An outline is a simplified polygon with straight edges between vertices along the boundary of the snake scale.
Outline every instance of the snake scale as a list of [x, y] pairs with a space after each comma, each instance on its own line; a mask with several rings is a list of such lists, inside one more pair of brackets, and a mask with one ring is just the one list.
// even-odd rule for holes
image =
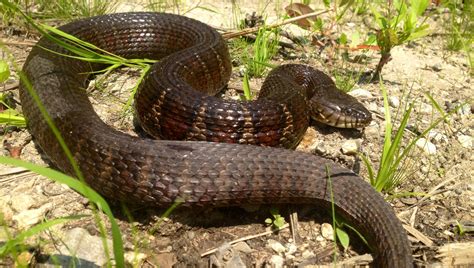
[[[376, 267], [411, 267], [413, 263], [410, 246], [405, 231], [391, 208], [372, 187], [351, 171], [321, 157], [281, 148], [236, 144], [245, 143], [294, 147], [301, 138], [301, 127], [306, 128], [309, 112], [301, 111], [306, 104], [307, 85], [323, 81], [333, 87], [331, 80], [318, 71], [299, 65], [284, 67], [270, 74], [263, 86], [276, 91], [262, 94], [270, 97], [249, 102], [224, 101], [208, 95], [225, 86], [229, 77], [231, 66], [225, 41], [210, 27], [197, 21], [177, 15], [154, 13], [119, 13], [80, 20], [60, 27], [65, 31], [122, 57], [162, 59], [153, 67], [136, 96], [136, 112], [140, 122], [158, 124], [155, 134], [165, 139], [159, 140], [130, 136], [106, 125], [94, 111], [84, 89], [88, 81], [88, 72], [104, 67], [55, 54], [50, 51], [67, 52], [43, 37], [29, 54], [23, 69], [72, 153], [88, 184], [106, 197], [131, 203], [153, 206], [168, 206], [180, 197], [187, 206], [232, 206], [244, 204], [281, 203], [297, 203], [328, 207], [331, 203], [331, 192], [328, 185], [328, 171], [330, 175], [336, 212], [362, 233], [372, 248]], [[30, 94], [22, 83], [20, 93], [23, 111], [28, 121], [28, 127], [36, 142], [58, 168], [67, 173], [73, 174], [72, 168]], [[335, 125], [356, 126], [371, 118], [352, 119], [337, 107], [328, 106], [316, 108], [323, 116], [319, 119], [330, 121]], [[282, 88], [299, 83], [291, 93], [286, 93]], [[166, 139], [171, 137], [194, 141], [175, 141]], [[226, 141], [231, 143], [216, 143], [211, 141]], [[349, 105], [349, 114], [355, 111]], [[313, 78], [307, 79], [308, 71]]]

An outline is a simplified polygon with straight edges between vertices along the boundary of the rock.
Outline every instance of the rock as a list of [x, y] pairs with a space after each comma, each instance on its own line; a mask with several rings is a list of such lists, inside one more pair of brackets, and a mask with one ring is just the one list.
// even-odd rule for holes
[[284, 263], [284, 261], [283, 257], [282, 257], [278, 255], [272, 255], [271, 259], [270, 260], [271, 265], [273, 265], [270, 267], [278, 268], [282, 268]]
[[323, 223], [321, 226], [321, 234], [325, 239], [333, 241], [334, 239], [334, 230], [332, 225], [328, 223]]
[[2, 217], [3, 221], [7, 222], [11, 222], [13, 218], [14, 212], [8, 204], [8, 201], [6, 200], [0, 199], [0, 213]]
[[234, 250], [236, 250], [245, 253], [249, 253], [253, 252], [252, 248], [245, 242], [239, 242], [233, 245]]
[[432, 64], [431, 69], [436, 72], [440, 72], [442, 69], [442, 67], [440, 63], [437, 63], [433, 65]]
[[319, 155], [326, 155], [327, 153], [327, 149], [324, 142], [320, 142], [315, 146], [314, 151], [314, 152], [318, 154]]
[[160, 253], [153, 256], [154, 264], [155, 264], [159, 267], [173, 267], [177, 262], [177, 258], [175, 254], [173, 253]]
[[280, 253], [280, 254], [285, 252], [286, 250], [286, 248], [279, 242], [275, 240], [271, 239], [270, 238], [267, 242], [267, 247], [268, 247], [274, 250], [275, 252]]
[[462, 134], [458, 134], [460, 135], [457, 135], [457, 140], [460, 142], [461, 146], [462, 146], [469, 149], [470, 148], [472, 148], [473, 140], [473, 138], [471, 136]]
[[316, 241], [321, 242], [325, 241], [325, 238], [321, 235], [317, 235], [316, 237]]
[[[63, 267], [69, 267], [74, 266], [87, 267], [106, 266], [108, 260], [107, 260], [103, 245], [102, 238], [97, 236], [93, 236], [88, 233], [88, 231], [82, 228], [75, 228], [66, 232], [63, 243], [59, 249], [59, 253], [51, 255], [47, 263], [59, 265]], [[113, 256], [112, 247], [112, 241], [107, 238], [107, 243], [109, 247], [109, 256]]]
[[357, 140], [346, 140], [342, 145], [341, 150], [343, 154], [348, 155], [355, 155], [359, 151], [360, 145], [360, 139], [355, 139]]
[[458, 115], [459, 114], [462, 117], [467, 116], [471, 114], [471, 105], [468, 103], [465, 104], [460, 107], [462, 108], [460, 108], [456, 111]]
[[410, 206], [416, 204], [416, 203], [418, 200], [414, 197], [402, 197], [404, 198], [400, 198], [400, 201], [406, 205]]
[[428, 139], [433, 141], [437, 143], [442, 142], [446, 142], [448, 141], [448, 137], [445, 134], [441, 133], [434, 129], [433, 129], [429, 131], [427, 137], [428, 135]]
[[314, 252], [307, 250], [306, 250], [302, 252], [302, 257], [305, 259], [311, 258], [315, 256]]
[[195, 233], [192, 231], [190, 231], [186, 233], [187, 236], [189, 240], [191, 240], [195, 238]]
[[38, 223], [43, 219], [46, 212], [52, 208], [52, 205], [53, 204], [49, 203], [37, 209], [34, 209], [22, 211], [12, 217], [13, 220], [17, 222], [19, 228], [22, 229], [26, 229]]
[[356, 98], [361, 99], [365, 99], [372, 98], [372, 94], [367, 90], [359, 88], [352, 90], [348, 92], [348, 94]]
[[125, 261], [133, 267], [142, 267], [142, 265], [147, 257], [147, 255], [146, 254], [132, 251], [129, 251], [124, 254]]
[[378, 124], [374, 121], [372, 121], [369, 126], [367, 126], [364, 130], [365, 135], [368, 137], [378, 137], [380, 134], [380, 129]]
[[286, 246], [286, 254], [294, 254], [297, 250], [297, 246], [293, 243], [287, 243]]
[[420, 113], [427, 114], [431, 114], [433, 110], [433, 107], [430, 105], [425, 103], [421, 103], [419, 110], [420, 108]]
[[388, 98], [388, 102], [390, 106], [394, 108], [398, 108], [400, 104], [400, 101], [398, 97], [396, 96], [389, 96]]
[[22, 251], [15, 259], [16, 267], [32, 267], [30, 266], [33, 259], [33, 255], [31, 252], [27, 251]]
[[365, 107], [370, 111], [375, 112], [379, 112], [379, 111], [383, 112], [381, 114], [385, 113], [384, 112], [384, 110], [382, 106], [380, 110], [379, 107], [378, 107], [376, 102], [371, 102]]
[[437, 150], [435, 145], [424, 138], [420, 138], [420, 139], [416, 141], [416, 145], [420, 148], [427, 154], [432, 155], [432, 154], [436, 154]]
[[212, 264], [211, 267], [221, 267], [236, 268], [245, 267], [245, 265], [239, 255], [229, 243], [224, 243], [218, 248], [216, 252], [212, 255], [210, 260]]
[[31, 208], [37, 203], [35, 199], [33, 198], [31, 194], [16, 194], [11, 197], [11, 206], [15, 211], [19, 212], [27, 210]]
[[318, 138], [318, 132], [313, 128], [308, 128], [305, 133], [302, 140], [301, 141], [295, 150], [307, 152], [311, 152], [315, 146], [315, 141], [318, 141], [317, 136]]

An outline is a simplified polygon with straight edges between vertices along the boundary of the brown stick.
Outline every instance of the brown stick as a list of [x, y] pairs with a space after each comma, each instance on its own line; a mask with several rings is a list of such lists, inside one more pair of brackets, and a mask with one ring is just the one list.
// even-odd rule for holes
[[31, 47], [35, 45], [37, 43], [34, 41], [20, 41], [4, 39], [0, 39], [0, 44], [10, 45], [27, 46]]
[[[278, 27], [304, 19], [309, 17], [316, 16], [332, 11], [332, 9], [327, 9], [327, 10], [316, 12], [314, 12], [291, 18], [287, 20], [266, 26], [268, 28], [274, 28]], [[242, 36], [248, 34], [257, 32], [261, 28], [259, 27], [254, 27], [235, 32], [230, 32], [222, 34], [223, 38], [226, 39], [230, 39], [236, 37]]]

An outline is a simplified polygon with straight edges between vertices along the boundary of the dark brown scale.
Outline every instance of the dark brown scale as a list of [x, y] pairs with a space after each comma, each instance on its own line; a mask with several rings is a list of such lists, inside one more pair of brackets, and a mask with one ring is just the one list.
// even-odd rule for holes
[[[75, 158], [88, 183], [106, 197], [149, 206], [168, 206], [180, 196], [188, 206], [229, 206], [260, 203], [305, 203], [327, 208], [331, 201], [326, 171], [330, 171], [334, 201], [338, 214], [343, 217], [364, 236], [373, 249], [376, 267], [412, 267], [412, 256], [406, 233], [391, 208], [373, 188], [351, 171], [319, 156], [282, 149], [245, 145], [192, 141], [151, 140], [131, 136], [113, 129], [102, 122], [94, 111], [84, 89], [88, 77], [86, 73], [103, 67], [56, 55], [39, 47], [63, 53], [63, 49], [43, 38], [29, 55], [23, 69]], [[263, 87], [261, 95], [270, 98], [247, 102], [226, 102], [196, 91], [191, 86], [211, 95], [226, 85], [231, 69], [226, 45], [218, 33], [206, 25], [194, 20], [175, 15], [151, 13], [124, 13], [91, 18], [64, 25], [61, 29], [123, 57], [162, 59], [155, 66], [140, 90], [136, 110], [141, 122], [165, 123], [154, 133], [209, 140], [221, 139], [232, 142], [260, 142], [264, 144], [294, 147], [307, 126], [308, 112], [306, 105], [312, 97], [309, 86], [322, 82], [321, 88], [335, 89], [331, 79], [314, 69], [300, 65], [285, 65], [271, 72]], [[22, 83], [20, 93], [24, 113], [28, 120], [28, 126], [36, 141], [56, 165], [66, 173], [73, 174], [72, 168], [33, 100]], [[345, 116], [358, 107], [340, 93], [327, 93], [336, 97], [333, 103], [322, 103], [324, 107], [312, 106], [311, 110], [343, 111]], [[340, 108], [345, 104], [349, 104], [349, 111]], [[371, 121], [361, 116], [360, 122]], [[326, 93], [319, 93], [321, 98], [326, 98]], [[235, 126], [240, 132], [232, 131]]]

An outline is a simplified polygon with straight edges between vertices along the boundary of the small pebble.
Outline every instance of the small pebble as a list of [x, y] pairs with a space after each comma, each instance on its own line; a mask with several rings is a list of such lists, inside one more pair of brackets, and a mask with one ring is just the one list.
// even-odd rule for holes
[[275, 240], [271, 239], [270, 238], [267, 242], [267, 247], [268, 247], [274, 250], [275, 252], [280, 253], [284, 253], [286, 250], [286, 248], [279, 242]]
[[47, 211], [51, 209], [52, 207], [52, 203], [49, 203], [39, 208], [22, 211], [12, 217], [14, 221], [16, 221], [20, 229], [25, 229], [34, 225], [40, 222], [44, 217]]
[[438, 131], [433, 129], [434, 130], [429, 131], [428, 133], [428, 137], [429, 139], [438, 143], [441, 142], [446, 142], [448, 141], [448, 137], [444, 134], [439, 132]]
[[233, 247], [235, 250], [245, 253], [251, 253], [253, 251], [250, 247], [246, 242], [239, 242], [235, 244], [234, 243]]
[[410, 206], [416, 204], [417, 200], [415, 197], [406, 197], [404, 198], [400, 198], [400, 201], [406, 205]]
[[468, 149], [472, 147], [473, 141], [472, 142], [473, 138], [472, 137], [468, 135], [461, 134], [457, 136], [457, 139], [463, 147], [468, 148]]
[[323, 223], [321, 226], [321, 234], [325, 239], [333, 241], [334, 239], [334, 233], [333, 226], [331, 224], [327, 223]]
[[145, 260], [148, 256], [146, 254], [138, 252], [131, 251], [124, 253], [124, 256], [126, 263], [130, 264], [134, 267], [141, 267]]
[[398, 97], [396, 96], [390, 96], [388, 99], [389, 105], [394, 108], [398, 108], [400, 105], [400, 101]]
[[433, 110], [433, 107], [432, 106], [428, 104], [422, 103], [420, 108], [420, 112], [424, 114], [431, 114]]
[[431, 155], [436, 154], [437, 150], [435, 145], [432, 143], [428, 141], [424, 138], [420, 138], [417, 142], [416, 140], [416, 145], [420, 148], [427, 154]]
[[364, 99], [371, 98], [372, 96], [371, 92], [367, 90], [359, 88], [356, 89], [352, 90], [351, 90], [348, 94], [356, 98], [360, 98]]
[[442, 67], [440, 63], [435, 63], [437, 64], [432, 65], [432, 67], [431, 67], [433, 71], [438, 72], [440, 72], [442, 69]]
[[303, 250], [302, 256], [305, 260], [306, 259], [316, 256], [315, 255], [312, 251], [306, 250], [304, 252]]
[[343, 154], [348, 155], [352, 155], [357, 154], [358, 150], [359, 152], [360, 144], [360, 140], [358, 139], [354, 140], [346, 140], [342, 145], [341, 149]]
[[284, 261], [283, 257], [282, 257], [278, 255], [272, 255], [272, 258], [271, 256], [270, 263], [273, 265], [270, 267], [278, 268], [282, 268], [284, 263]]
[[286, 246], [286, 254], [294, 254], [297, 250], [297, 246], [293, 243], [287, 243]]

